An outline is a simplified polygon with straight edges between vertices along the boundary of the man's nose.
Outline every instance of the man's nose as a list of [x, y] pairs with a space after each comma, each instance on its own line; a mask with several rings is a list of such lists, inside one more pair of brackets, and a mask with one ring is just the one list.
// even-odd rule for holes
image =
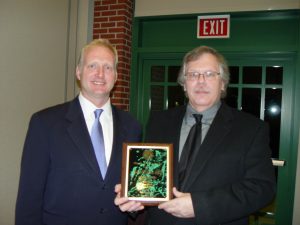
[[198, 77], [197, 81], [201, 83], [205, 82], [205, 75], [200, 73]]
[[102, 66], [98, 66], [100, 67], [97, 67], [96, 71], [96, 75], [99, 77], [105, 76], [104, 75], [104, 68]]

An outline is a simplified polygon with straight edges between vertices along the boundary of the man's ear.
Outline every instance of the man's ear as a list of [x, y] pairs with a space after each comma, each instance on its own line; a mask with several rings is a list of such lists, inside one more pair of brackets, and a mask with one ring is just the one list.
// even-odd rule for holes
[[225, 91], [225, 85], [223, 81], [222, 82], [221, 90], [224, 91]]
[[79, 81], [80, 79], [80, 75], [81, 73], [79, 67], [77, 65], [76, 70], [76, 77]]
[[118, 77], [118, 73], [116, 71], [115, 76], [115, 84], [116, 82]]

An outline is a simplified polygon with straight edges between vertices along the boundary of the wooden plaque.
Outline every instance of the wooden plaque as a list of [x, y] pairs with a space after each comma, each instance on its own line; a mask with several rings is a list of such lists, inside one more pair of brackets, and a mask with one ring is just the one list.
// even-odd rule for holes
[[139, 201], [143, 203], [143, 205], [157, 205], [162, 202], [170, 200], [172, 198], [173, 176], [173, 144], [141, 143], [124, 143], [123, 146], [122, 171], [122, 181], [121, 179], [122, 187], [121, 196], [126, 197], [131, 200]]

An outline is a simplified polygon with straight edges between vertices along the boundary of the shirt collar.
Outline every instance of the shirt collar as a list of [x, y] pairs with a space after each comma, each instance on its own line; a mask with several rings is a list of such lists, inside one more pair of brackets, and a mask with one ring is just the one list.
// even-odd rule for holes
[[[85, 117], [92, 117], [93, 119], [95, 118], [94, 113], [95, 110], [98, 109], [93, 103], [83, 96], [81, 92], [80, 92], [79, 96], [79, 100], [83, 113]], [[111, 106], [110, 97], [107, 102], [100, 108], [103, 109], [103, 114], [102, 112], [101, 116], [104, 115], [104, 117], [111, 118], [112, 114], [112, 110]]]
[[206, 123], [211, 124], [211, 123], [215, 116], [217, 112], [221, 105], [221, 101], [217, 101], [214, 105], [202, 112], [200, 112], [196, 111], [189, 103], [187, 106], [185, 117], [185, 122], [190, 124], [190, 123], [194, 124], [195, 122], [195, 118], [194, 120], [193, 114], [201, 114], [203, 115], [202, 119], [202, 123]]

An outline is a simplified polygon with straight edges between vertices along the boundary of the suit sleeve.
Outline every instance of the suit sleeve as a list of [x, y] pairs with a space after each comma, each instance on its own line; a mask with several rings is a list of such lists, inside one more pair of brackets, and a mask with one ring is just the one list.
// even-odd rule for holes
[[233, 182], [228, 182], [228, 184], [213, 188], [206, 191], [198, 192], [191, 192], [195, 213], [197, 225], [214, 224], [228, 222], [247, 216], [263, 207], [271, 201], [275, 194], [275, 182], [274, 169], [271, 163], [269, 145], [269, 138], [267, 126], [261, 124], [257, 130], [252, 138], [251, 146], [247, 147], [247, 151], [245, 152], [241, 178]]
[[49, 163], [49, 157], [47, 141], [47, 131], [46, 127], [42, 124], [37, 114], [35, 114], [31, 119], [28, 130], [24, 145], [22, 158], [21, 165], [21, 172], [20, 176], [19, 189], [17, 198], [15, 220], [15, 225], [42, 225], [42, 216], [43, 200], [45, 185], [47, 179], [47, 175]]

